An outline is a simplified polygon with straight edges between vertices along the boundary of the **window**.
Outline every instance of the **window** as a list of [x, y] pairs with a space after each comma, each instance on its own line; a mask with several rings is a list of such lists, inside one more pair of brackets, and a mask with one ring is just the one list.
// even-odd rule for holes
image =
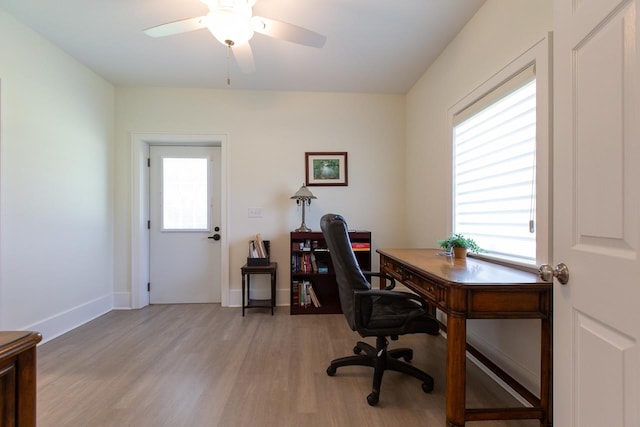
[[209, 230], [208, 177], [208, 158], [162, 158], [162, 230]]
[[[527, 55], [518, 62], [504, 70], [456, 106], [452, 115], [453, 165], [453, 177], [452, 230], [474, 239], [485, 251], [485, 256], [533, 266], [548, 259], [548, 162], [545, 157], [548, 152], [548, 96], [544, 93], [548, 85], [546, 76], [536, 77], [536, 60], [523, 64]], [[540, 204], [541, 197], [545, 200]]]

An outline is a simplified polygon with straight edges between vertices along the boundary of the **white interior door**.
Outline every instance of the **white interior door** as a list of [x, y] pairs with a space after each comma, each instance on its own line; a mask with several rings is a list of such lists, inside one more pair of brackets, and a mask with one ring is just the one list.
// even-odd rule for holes
[[639, 40], [638, 0], [555, 0], [554, 103], [554, 260], [569, 265], [570, 279], [567, 285], [554, 284], [554, 425], [565, 427], [640, 426], [640, 271], [640, 76], [638, 56]]
[[150, 303], [203, 303], [220, 302], [221, 294], [219, 279], [221, 249], [219, 240], [212, 238], [220, 235], [220, 147], [150, 146]]

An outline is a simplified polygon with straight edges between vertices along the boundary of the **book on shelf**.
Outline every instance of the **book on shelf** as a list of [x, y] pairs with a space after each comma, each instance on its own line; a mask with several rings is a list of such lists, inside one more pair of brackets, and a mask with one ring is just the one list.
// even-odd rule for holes
[[306, 281], [301, 281], [303, 282], [299, 282], [298, 301], [298, 306], [303, 307], [308, 307], [310, 301], [310, 297], [308, 291], [308, 282]]
[[309, 282], [308, 288], [313, 305], [318, 308], [322, 306], [321, 305], [313, 287]]
[[301, 282], [297, 281], [293, 281], [294, 295], [294, 304], [301, 307], [321, 307], [321, 304], [313, 287], [310, 281], [305, 280]]
[[312, 253], [302, 253], [298, 254], [293, 254], [291, 260], [291, 271], [295, 273], [313, 273], [318, 272], [318, 264], [315, 255]]
[[249, 251], [248, 258], [259, 258], [257, 249], [255, 243], [255, 241], [250, 241], [249, 244]]
[[371, 247], [370, 243], [366, 242], [352, 242], [351, 245], [353, 251], [370, 251]]
[[268, 256], [261, 233], [258, 233], [256, 236], [255, 245], [255, 249], [259, 258], [265, 258]]
[[299, 306], [300, 304], [300, 282], [298, 281], [293, 281], [292, 284], [292, 302], [294, 306]]

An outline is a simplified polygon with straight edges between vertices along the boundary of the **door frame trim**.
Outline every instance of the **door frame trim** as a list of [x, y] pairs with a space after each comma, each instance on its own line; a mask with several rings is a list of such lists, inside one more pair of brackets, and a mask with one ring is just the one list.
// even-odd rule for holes
[[149, 305], [149, 293], [146, 286], [149, 281], [149, 231], [146, 226], [149, 216], [149, 170], [146, 160], [149, 154], [149, 146], [154, 145], [202, 146], [216, 146], [221, 148], [221, 211], [220, 226], [222, 231], [221, 246], [221, 266], [220, 273], [221, 295], [221, 306], [229, 306], [229, 253], [227, 225], [228, 213], [228, 190], [227, 186], [228, 164], [228, 135], [219, 133], [203, 134], [161, 133], [145, 133], [131, 132], [131, 212], [130, 255], [131, 270], [130, 275], [131, 291], [130, 303], [131, 308], [138, 309]]

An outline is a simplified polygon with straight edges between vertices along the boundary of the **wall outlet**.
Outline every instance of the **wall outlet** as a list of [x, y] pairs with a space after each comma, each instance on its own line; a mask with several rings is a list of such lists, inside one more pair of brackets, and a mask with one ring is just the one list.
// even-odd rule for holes
[[248, 208], [248, 217], [251, 218], [262, 218], [262, 208], [258, 207], [256, 207], [250, 208], [252, 207]]

